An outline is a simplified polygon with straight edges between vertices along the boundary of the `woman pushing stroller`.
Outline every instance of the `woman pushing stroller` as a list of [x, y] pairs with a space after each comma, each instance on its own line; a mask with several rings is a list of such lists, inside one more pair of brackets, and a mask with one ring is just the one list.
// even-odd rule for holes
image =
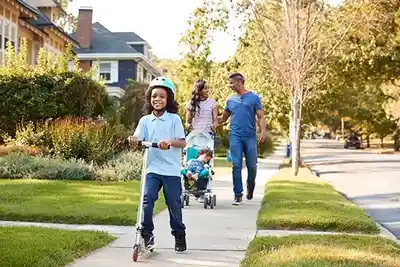
[[194, 85], [192, 91], [192, 96], [191, 100], [187, 103], [186, 107], [186, 111], [185, 124], [187, 130], [191, 130], [201, 132], [208, 133], [214, 137], [215, 137], [215, 131], [218, 125], [217, 103], [214, 99], [210, 98], [206, 81], [202, 80], [197, 80]]

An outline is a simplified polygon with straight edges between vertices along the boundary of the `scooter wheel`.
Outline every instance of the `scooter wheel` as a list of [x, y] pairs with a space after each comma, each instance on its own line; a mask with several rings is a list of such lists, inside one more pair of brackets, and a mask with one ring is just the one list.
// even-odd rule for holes
[[135, 246], [133, 249], [133, 253], [132, 258], [134, 262], [137, 262], [139, 253], [139, 249], [138, 246]]

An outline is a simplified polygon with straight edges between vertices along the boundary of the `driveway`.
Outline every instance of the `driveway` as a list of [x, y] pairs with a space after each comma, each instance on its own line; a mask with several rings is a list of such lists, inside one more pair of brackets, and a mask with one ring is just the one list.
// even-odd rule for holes
[[349, 198], [361, 207], [376, 221], [382, 225], [400, 239], [400, 155], [377, 154], [361, 150], [349, 149], [343, 149], [343, 144], [333, 140], [307, 140], [302, 142], [302, 158], [311, 168], [319, 173], [321, 178], [332, 184], [338, 191], [343, 193]]

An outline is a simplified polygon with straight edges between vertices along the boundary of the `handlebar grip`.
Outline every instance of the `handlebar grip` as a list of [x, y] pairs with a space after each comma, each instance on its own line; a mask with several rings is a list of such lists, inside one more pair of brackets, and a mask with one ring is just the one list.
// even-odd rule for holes
[[[144, 146], [148, 148], [151, 147], [155, 148], [159, 148], [158, 143], [154, 142], [148, 142], [142, 141], [138, 141], [138, 145], [140, 146]], [[168, 146], [168, 149], [170, 149], [170, 146]]]
[[151, 147], [156, 148], [158, 148], [158, 143], [154, 142], [151, 144]]

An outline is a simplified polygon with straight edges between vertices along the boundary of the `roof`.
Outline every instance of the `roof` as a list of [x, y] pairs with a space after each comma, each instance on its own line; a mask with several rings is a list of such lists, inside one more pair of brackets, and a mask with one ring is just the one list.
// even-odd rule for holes
[[[120, 33], [111, 32], [100, 23], [98, 22], [92, 24], [92, 33], [91, 48], [75, 48], [74, 52], [78, 54], [80, 58], [91, 59], [104, 57], [102, 58], [125, 59], [134, 59], [142, 62], [157, 75], [161, 75], [162, 73], [152, 62], [141, 53], [128, 44], [130, 42], [145, 42], [144, 40], [134, 33]], [[70, 35], [71, 37], [77, 39], [76, 31]]]
[[113, 32], [113, 36], [114, 35], [118, 38], [123, 40], [127, 42], [147, 42], [139, 36], [133, 32]]
[[79, 45], [79, 44], [75, 38], [73, 38], [69, 35], [61, 28], [55, 24], [44, 14], [38, 9], [34, 7], [31, 6], [27, 3], [22, 0], [17, 0], [19, 3], [28, 9], [32, 12], [38, 17], [34, 18], [28, 18], [24, 19], [25, 21], [39, 29], [43, 31], [46, 28], [53, 28], [55, 29], [65, 37], [77, 45]]
[[[92, 24], [92, 48], [79, 48], [75, 49], [75, 52], [80, 53], [119, 53], [127, 54], [130, 53], [140, 53], [129, 45], [125, 39], [119, 37], [114, 33], [110, 31], [97, 21], [96, 23]], [[76, 39], [76, 31], [70, 35]]]
[[35, 10], [35, 8], [31, 6], [23, 0], [17, 0], [17, 4], [18, 3], [23, 6], [27, 9], [33, 13], [37, 15], [37, 10]]

